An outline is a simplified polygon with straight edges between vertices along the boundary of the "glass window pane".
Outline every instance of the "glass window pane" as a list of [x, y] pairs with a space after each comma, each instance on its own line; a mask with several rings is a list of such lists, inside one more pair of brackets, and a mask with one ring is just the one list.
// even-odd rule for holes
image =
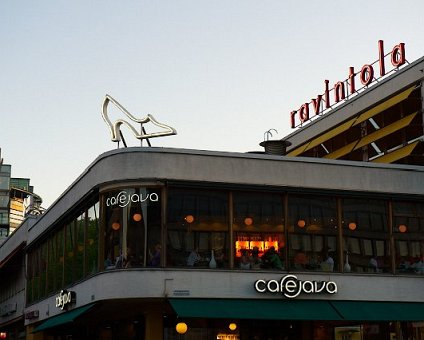
[[228, 233], [228, 196], [227, 192], [209, 190], [193, 189], [170, 188], [168, 192], [167, 217], [167, 266], [178, 267], [207, 267], [211, 266], [224, 267], [228, 267], [228, 257], [229, 251], [228, 244], [229, 240]]
[[69, 285], [73, 282], [74, 274], [74, 269], [75, 247], [76, 238], [75, 227], [75, 220], [66, 225], [65, 230], [65, 235], [64, 268], [64, 281], [65, 285]]
[[104, 267], [106, 269], [138, 267], [147, 265], [152, 266], [159, 266], [161, 262], [161, 200], [160, 189], [143, 188], [127, 188], [105, 194], [103, 198], [105, 205], [105, 229], [106, 233], [105, 244]]
[[235, 255], [234, 264], [235, 268], [244, 269], [284, 269], [285, 265], [284, 250], [285, 244], [283, 219], [284, 217], [283, 209], [284, 205], [284, 200], [282, 194], [249, 192], [233, 192], [233, 207], [234, 220], [233, 225], [235, 246], [234, 255]]
[[86, 247], [87, 269], [87, 274], [93, 274], [97, 272], [98, 268], [98, 250], [99, 242], [98, 244], [99, 236], [99, 201], [92, 206], [88, 209], [87, 218], [87, 238]]
[[85, 241], [85, 211], [77, 217], [75, 228], [76, 228], [75, 235], [76, 239], [75, 241], [74, 252], [75, 256], [74, 263], [74, 280], [80, 280], [84, 275], [84, 265], [85, 261], [84, 256], [85, 251], [84, 247]]
[[394, 201], [393, 204], [393, 233], [395, 241], [395, 264], [397, 273], [424, 275], [424, 261], [423, 257], [424, 253], [424, 204], [420, 202]]
[[331, 271], [335, 270], [339, 262], [337, 248], [337, 219], [336, 200], [330, 197], [311, 195], [289, 195], [288, 199], [289, 213], [288, 211], [289, 219], [288, 227], [289, 241], [288, 245], [289, 253], [289, 264], [291, 269], [296, 270]]
[[343, 238], [344, 268], [344, 272], [357, 272], [380, 273], [391, 271], [388, 220], [388, 206], [386, 201], [362, 198], [358, 199], [349, 199], [345, 198], [342, 202]]

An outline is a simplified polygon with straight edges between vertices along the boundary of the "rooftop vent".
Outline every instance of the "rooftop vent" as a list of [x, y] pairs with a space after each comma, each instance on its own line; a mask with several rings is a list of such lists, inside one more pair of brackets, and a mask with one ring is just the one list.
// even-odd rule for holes
[[259, 144], [260, 146], [264, 147], [265, 151], [265, 154], [276, 155], [285, 155], [287, 147], [291, 145], [292, 144], [288, 141], [284, 140], [269, 140], [269, 137], [272, 137], [272, 131], [274, 131], [278, 133], [276, 129], [271, 129], [267, 131], [266, 131], [264, 135], [264, 141]]

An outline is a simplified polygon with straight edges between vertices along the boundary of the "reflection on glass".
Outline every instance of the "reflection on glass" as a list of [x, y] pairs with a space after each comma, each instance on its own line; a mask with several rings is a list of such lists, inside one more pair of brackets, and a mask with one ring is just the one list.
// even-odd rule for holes
[[167, 266], [174, 267], [214, 267], [213, 263], [216, 262], [216, 267], [228, 267], [228, 194], [225, 192], [197, 189], [190, 189], [170, 188], [168, 192], [167, 217]]
[[109, 192], [103, 195], [103, 199], [105, 206], [105, 238], [104, 269], [108, 270], [146, 266], [160, 266], [161, 262], [161, 209], [160, 190], [153, 188], [125, 188]]
[[246, 192], [233, 192], [233, 217], [234, 215], [233, 230], [235, 231], [234, 240], [235, 255], [234, 262], [235, 268], [246, 269], [283, 269], [285, 264], [284, 253], [285, 242], [284, 238], [283, 213], [283, 197], [281, 194]]
[[395, 241], [395, 260], [396, 272], [403, 274], [424, 275], [424, 261], [423, 257], [424, 253], [424, 204], [420, 202], [393, 201], [393, 233]]
[[[380, 273], [391, 271], [388, 220], [388, 211], [387, 202], [381, 200], [345, 198], [342, 202], [343, 240], [344, 267], [350, 269], [345, 271], [357, 272]], [[355, 224], [355, 229], [349, 226]]]
[[288, 245], [289, 249], [289, 261], [291, 269], [296, 270], [333, 271], [337, 268], [336, 264], [338, 263], [337, 252], [337, 221], [336, 200], [332, 197], [309, 195], [289, 195], [288, 201], [289, 209], [289, 220], [288, 227], [289, 241]]

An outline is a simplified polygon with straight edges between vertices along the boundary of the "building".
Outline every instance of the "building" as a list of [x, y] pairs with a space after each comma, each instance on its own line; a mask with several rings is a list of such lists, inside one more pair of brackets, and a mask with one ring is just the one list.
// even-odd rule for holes
[[[22, 178], [15, 178], [11, 177], [11, 165], [5, 164], [0, 156], [0, 241], [1, 247], [0, 274], [0, 324], [3, 329], [5, 326], [8, 332], [0, 332], [0, 339], [5, 338], [21, 339], [26, 337], [26, 335], [22, 313], [25, 307], [25, 290], [26, 280], [25, 276], [26, 270], [25, 264], [26, 256], [25, 248], [27, 237], [27, 228], [42, 211], [41, 205], [42, 199], [33, 192], [33, 188], [30, 184], [30, 179]], [[19, 229], [25, 218], [26, 220], [25, 226], [20, 231]]]
[[[363, 85], [357, 80], [361, 87], [357, 84], [354, 91], [348, 91], [354, 81], [351, 76], [342, 82], [337, 82], [335, 86], [318, 97], [327, 98], [330, 104], [327, 109], [323, 98], [320, 111], [315, 110], [318, 114], [304, 115], [306, 105], [308, 113], [313, 108], [313, 102], [304, 104], [297, 110], [292, 112], [292, 128], [298, 121], [293, 118], [300, 116], [305, 118], [299, 122], [297, 130], [285, 138], [291, 145], [288, 149], [288, 156], [315, 157], [329, 159], [364, 161], [379, 163], [390, 163], [424, 165], [423, 152], [423, 120], [422, 99], [424, 95], [424, 90], [422, 85], [423, 73], [423, 57], [403, 68], [395, 67], [388, 73], [389, 60], [382, 64], [382, 57], [370, 65], [364, 65], [363, 69], [380, 64], [380, 75], [384, 72], [383, 76], [379, 77], [374, 76], [368, 85]], [[402, 46], [403, 52], [401, 59], [401, 65], [406, 64], [404, 44], [394, 46]], [[392, 52], [385, 54], [385, 59], [391, 56]], [[379, 41], [379, 46], [381, 51], [383, 42]], [[341, 92], [339, 84], [344, 85]], [[372, 74], [378, 74], [376, 69]], [[339, 97], [338, 102], [332, 103]]]
[[11, 177], [11, 165], [3, 164], [3, 160], [0, 156], [0, 244], [9, 235], [17, 229], [23, 221], [26, 215], [29, 214], [36, 215], [41, 214], [44, 209], [41, 207], [42, 201], [41, 197], [34, 193], [33, 186], [30, 185], [30, 179], [26, 178], [15, 178]]
[[[117, 149], [100, 155], [42, 215], [29, 218], [0, 246], [0, 276], [9, 278], [0, 282], [0, 331], [9, 339], [232, 339], [424, 339], [424, 296], [421, 291], [424, 280], [424, 169], [420, 161], [421, 136], [416, 125], [422, 124], [423, 101], [417, 93], [423, 80], [424, 58], [398, 70], [319, 117], [281, 141], [266, 143], [287, 146], [287, 155], [260, 153], [234, 153], [147, 147]], [[358, 117], [368, 124], [379, 126], [378, 136], [369, 130], [358, 140], [361, 157], [356, 159], [357, 146], [351, 147]], [[384, 122], [383, 112], [403, 123]], [[407, 124], [401, 120], [409, 114], [419, 111]], [[410, 153], [403, 148], [416, 142]], [[400, 107], [405, 116], [395, 116]], [[386, 156], [385, 162], [371, 161]]]
[[30, 179], [24, 178], [10, 178], [10, 188], [9, 229], [9, 234], [13, 233], [21, 224], [27, 215], [38, 215], [42, 213], [44, 209], [41, 207], [42, 201], [41, 197], [34, 193], [33, 186], [30, 185]]
[[3, 163], [3, 159], [1, 157], [1, 148], [0, 150], [0, 243], [6, 238], [8, 234], [9, 224], [9, 192], [10, 184], [11, 166]]

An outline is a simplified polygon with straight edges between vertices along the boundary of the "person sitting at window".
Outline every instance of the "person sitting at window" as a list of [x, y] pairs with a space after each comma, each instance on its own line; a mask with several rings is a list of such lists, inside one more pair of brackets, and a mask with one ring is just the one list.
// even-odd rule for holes
[[302, 270], [304, 270], [306, 267], [308, 263], [308, 259], [306, 255], [303, 251], [300, 251], [295, 255], [294, 260], [294, 265], [295, 269]]
[[325, 271], [330, 271], [332, 272], [334, 268], [334, 261], [331, 255], [330, 254], [330, 250], [332, 250], [328, 247], [322, 251], [322, 258], [323, 260], [320, 265], [322, 270]]
[[240, 267], [242, 269], [251, 269], [251, 265], [249, 256], [248, 255], [247, 249], [242, 249], [241, 252]]
[[109, 270], [110, 269], [114, 269], [115, 267], [115, 266], [112, 261], [112, 255], [110, 254], [109, 253], [106, 259], [105, 258], [104, 265], [105, 269]]
[[262, 261], [260, 257], [259, 256], [259, 249], [256, 245], [252, 250], [252, 255], [250, 260], [251, 264], [251, 268], [254, 269], [260, 269], [261, 267]]
[[159, 266], [160, 264], [161, 249], [161, 245], [159, 243], [155, 245], [155, 248], [154, 253], [150, 260], [148, 264], [148, 266], [153, 266], [151, 267]]
[[201, 258], [198, 252], [198, 248], [194, 248], [196, 249], [192, 250], [187, 259], [187, 266], [192, 267], [199, 261], [200, 261]]
[[277, 252], [275, 251], [275, 247], [271, 246], [265, 253], [262, 258], [264, 260], [262, 260], [264, 268], [274, 269], [278, 269], [282, 270], [284, 269], [279, 256]]

